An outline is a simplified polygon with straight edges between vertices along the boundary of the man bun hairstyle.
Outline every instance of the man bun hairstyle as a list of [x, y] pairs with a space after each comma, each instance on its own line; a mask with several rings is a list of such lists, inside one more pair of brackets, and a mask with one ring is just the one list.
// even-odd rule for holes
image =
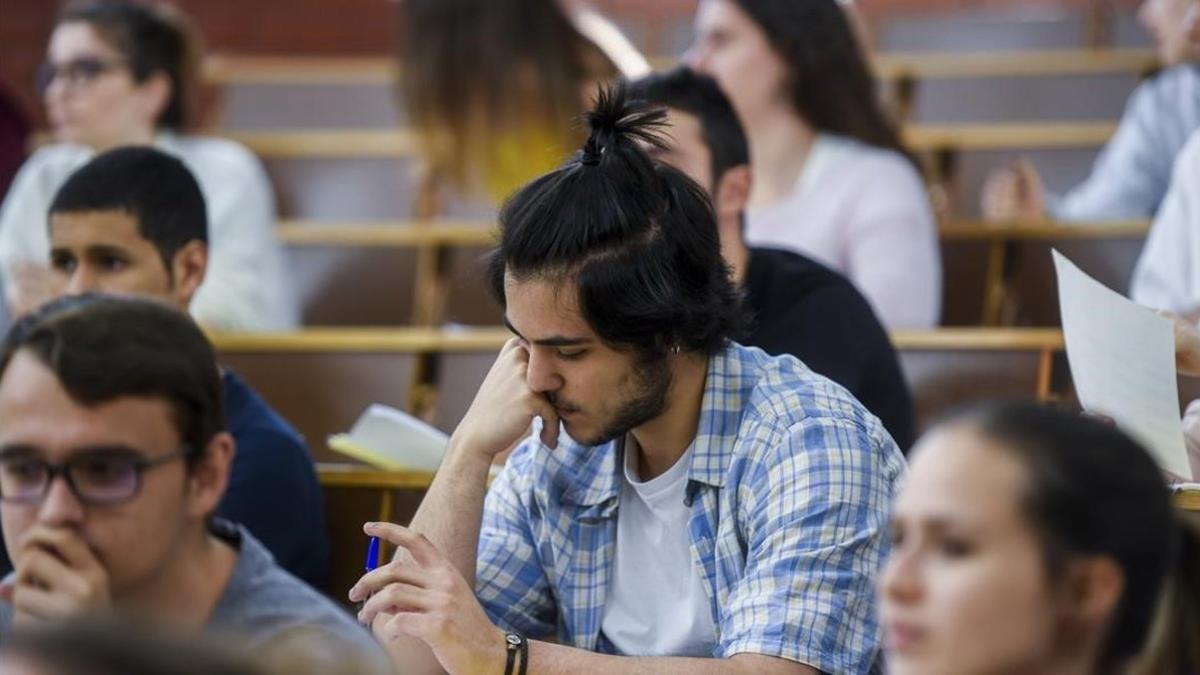
[[503, 306], [505, 274], [519, 281], [538, 279], [574, 284], [582, 316], [603, 341], [652, 353], [680, 350], [713, 354], [724, 348], [740, 322], [741, 304], [720, 251], [715, 215], [705, 189], [676, 169], [651, 158], [645, 146], [663, 146], [661, 130], [666, 121], [666, 111], [630, 101], [622, 84], [600, 89], [593, 109], [584, 116], [590, 133], [582, 148], [559, 168], [530, 182], [510, 198], [500, 212], [501, 241], [490, 262], [490, 274], [497, 299]]

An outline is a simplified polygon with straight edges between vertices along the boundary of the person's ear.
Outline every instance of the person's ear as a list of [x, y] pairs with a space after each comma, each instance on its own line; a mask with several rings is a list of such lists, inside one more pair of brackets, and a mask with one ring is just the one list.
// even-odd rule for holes
[[192, 299], [205, 278], [208, 255], [207, 245], [199, 240], [192, 240], [176, 251], [172, 260], [172, 292], [182, 310], [186, 312]]
[[726, 169], [718, 181], [715, 192], [714, 205], [716, 209], [718, 218], [722, 221], [727, 221], [732, 218], [737, 218], [746, 208], [749, 200], [752, 184], [752, 172], [749, 165], [743, 164]]
[[188, 479], [188, 514], [198, 519], [206, 518], [217, 510], [227, 488], [232, 463], [236, 450], [234, 438], [227, 432], [220, 432], [211, 439], [192, 469]]
[[154, 124], [169, 105], [174, 87], [169, 76], [164, 71], [156, 71], [146, 80], [138, 85], [138, 95], [140, 99], [140, 108], [143, 115]]
[[1112, 618], [1125, 590], [1125, 574], [1116, 561], [1110, 557], [1097, 555], [1083, 558], [1069, 563], [1063, 578], [1063, 589], [1066, 615], [1077, 626], [1094, 629], [1104, 627]]

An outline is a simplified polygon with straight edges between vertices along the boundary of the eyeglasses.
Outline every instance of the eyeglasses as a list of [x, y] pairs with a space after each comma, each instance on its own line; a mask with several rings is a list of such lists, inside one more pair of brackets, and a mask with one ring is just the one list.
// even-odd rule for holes
[[107, 60], [96, 57], [82, 57], [60, 64], [46, 62], [39, 67], [35, 77], [35, 81], [38, 91], [45, 92], [57, 78], [63, 77], [68, 85], [72, 87], [80, 87], [89, 84], [102, 75], [120, 68], [125, 62], [118, 60]]
[[114, 505], [130, 500], [140, 491], [143, 473], [191, 454], [191, 447], [186, 446], [150, 460], [127, 448], [95, 448], [79, 454], [60, 464], [52, 464], [25, 452], [11, 452], [0, 455], [0, 500], [11, 503], [36, 504], [43, 500], [56, 476], [62, 476], [73, 494], [83, 503], [90, 505]]

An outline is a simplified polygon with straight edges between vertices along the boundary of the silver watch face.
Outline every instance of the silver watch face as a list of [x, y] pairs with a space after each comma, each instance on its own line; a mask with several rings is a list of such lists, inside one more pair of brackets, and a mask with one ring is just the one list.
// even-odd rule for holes
[[513, 634], [507, 634], [506, 639], [507, 643], [513, 646], [519, 646], [521, 642], [521, 638], [517, 635]]

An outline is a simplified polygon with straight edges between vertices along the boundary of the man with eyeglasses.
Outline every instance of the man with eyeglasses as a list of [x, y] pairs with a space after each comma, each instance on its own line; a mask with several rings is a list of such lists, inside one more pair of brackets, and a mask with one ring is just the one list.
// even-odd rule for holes
[[[92, 292], [131, 294], [160, 300], [184, 313], [208, 275], [209, 247], [205, 197], [194, 177], [182, 161], [150, 147], [123, 147], [98, 155], [70, 176], [53, 197], [45, 224], [50, 242], [51, 296]], [[329, 548], [324, 526], [322, 497], [312, 459], [302, 437], [231, 370], [222, 370], [221, 377], [228, 427], [238, 447], [226, 493], [217, 514], [249, 528], [284, 568], [320, 590], [327, 584]], [[0, 555], [0, 574], [9, 569]]]
[[228, 484], [235, 445], [224, 424], [220, 378], [213, 350], [195, 324], [182, 313], [156, 302], [111, 296], [84, 295], [56, 300], [14, 325], [0, 350], [0, 510], [5, 542], [17, 568], [0, 586], [0, 639], [22, 625], [110, 614], [179, 629], [182, 633], [217, 632], [252, 650], [303, 631], [314, 649], [341, 649], [363, 658], [366, 670], [382, 662], [382, 652], [366, 631], [329, 600], [280, 568], [248, 530], [213, 516]]

